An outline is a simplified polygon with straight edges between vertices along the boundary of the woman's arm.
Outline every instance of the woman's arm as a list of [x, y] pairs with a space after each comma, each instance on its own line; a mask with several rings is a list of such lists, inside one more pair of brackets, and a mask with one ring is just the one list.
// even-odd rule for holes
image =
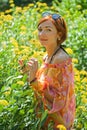
[[27, 74], [28, 75], [28, 79], [27, 79], [29, 83], [34, 81], [36, 78], [36, 73], [38, 69], [38, 62], [35, 58], [31, 58], [27, 63], [26, 65], [25, 65], [23, 60], [19, 60], [20, 67], [21, 69], [21, 73], [23, 74]]

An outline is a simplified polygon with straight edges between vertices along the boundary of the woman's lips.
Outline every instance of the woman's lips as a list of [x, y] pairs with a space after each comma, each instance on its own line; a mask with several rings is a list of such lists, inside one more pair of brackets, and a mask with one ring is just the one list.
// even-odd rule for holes
[[40, 39], [40, 41], [47, 41], [47, 39]]

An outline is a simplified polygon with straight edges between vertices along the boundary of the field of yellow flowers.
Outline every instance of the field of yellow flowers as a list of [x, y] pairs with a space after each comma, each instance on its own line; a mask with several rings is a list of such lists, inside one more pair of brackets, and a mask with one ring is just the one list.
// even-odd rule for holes
[[[41, 13], [45, 11], [58, 12], [64, 17], [67, 23], [68, 27], [68, 38], [64, 44], [66, 45], [65, 49], [72, 57], [75, 75], [75, 82], [76, 104], [76, 115], [74, 125], [74, 129], [77, 130], [87, 130], [87, 73], [86, 69], [87, 65], [87, 49], [86, 51], [87, 45], [87, 9], [83, 10], [81, 10], [81, 5], [77, 5], [74, 0], [68, 4], [65, 0], [64, 1], [64, 2], [59, 3], [56, 1], [54, 1], [52, 6], [49, 7], [46, 3], [37, 2], [36, 4], [30, 4], [24, 8], [15, 6], [14, 2], [13, 0], [9, 0], [10, 8], [11, 9], [4, 11], [6, 12], [0, 12], [0, 130], [37, 130], [38, 124], [41, 121], [37, 119], [36, 118], [34, 110], [35, 100], [32, 88], [30, 87], [26, 81], [27, 76], [25, 75], [21, 75], [20, 70], [20, 68], [18, 62], [19, 59], [23, 59], [26, 63], [28, 61], [30, 57], [34, 57], [38, 59], [39, 63], [40, 66], [42, 62], [42, 57], [44, 56], [45, 52], [45, 50], [40, 44], [37, 37], [37, 23], [41, 16]], [[61, 130], [65, 130], [65, 127], [61, 125], [57, 127]], [[51, 126], [49, 126], [49, 130], [52, 130]]]

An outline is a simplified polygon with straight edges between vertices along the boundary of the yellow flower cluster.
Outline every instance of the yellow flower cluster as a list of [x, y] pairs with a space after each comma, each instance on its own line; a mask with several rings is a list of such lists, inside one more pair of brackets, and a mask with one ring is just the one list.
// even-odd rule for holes
[[11, 8], [15, 7], [14, 0], [9, 0], [9, 4]]
[[23, 86], [24, 86], [24, 82], [22, 81], [18, 81], [17, 84]]
[[80, 123], [78, 123], [77, 128], [81, 129], [82, 128], [82, 124]]
[[11, 92], [11, 88], [9, 86], [4, 93], [7, 97]]
[[4, 19], [2, 19], [6, 22], [7, 20], [7, 22], [12, 21], [13, 17], [14, 16], [7, 14], [9, 15], [4, 15]]
[[80, 74], [84, 75], [87, 75], [87, 71], [83, 70], [82, 71], [81, 69]]
[[28, 28], [25, 27], [25, 25], [22, 25], [20, 29], [24, 31]]
[[4, 100], [0, 100], [0, 105], [7, 106], [9, 104], [8, 101]]
[[59, 125], [57, 126], [58, 130], [66, 130], [66, 129], [64, 125]]
[[14, 46], [14, 47], [18, 48], [18, 42], [16, 40], [16, 38], [15, 40], [12, 36], [10, 39], [10, 41]]
[[73, 54], [73, 50], [70, 48], [66, 48], [67, 53], [72, 54]]
[[20, 7], [16, 7], [15, 10], [16, 8], [15, 13], [22, 13], [22, 8]]
[[73, 57], [72, 62], [77, 64], [78, 63], [78, 59], [74, 58]]
[[43, 7], [48, 7], [46, 3], [37, 2], [36, 5], [37, 3], [38, 7], [45, 6]]
[[[82, 70], [80, 71], [75, 68], [74, 67], [75, 79], [76, 81], [82, 83], [87, 83], [87, 72], [84, 70]], [[83, 78], [82, 76], [83, 74]]]
[[12, 12], [12, 9], [8, 9], [10, 10], [5, 10], [5, 14], [8, 14]]

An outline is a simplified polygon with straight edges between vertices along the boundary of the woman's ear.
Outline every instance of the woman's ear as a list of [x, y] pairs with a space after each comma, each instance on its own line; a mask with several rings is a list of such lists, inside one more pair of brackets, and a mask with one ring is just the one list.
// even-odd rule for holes
[[61, 39], [62, 35], [62, 32], [58, 32], [58, 39]]
[[58, 40], [61, 40], [62, 36], [62, 32], [58, 32]]

